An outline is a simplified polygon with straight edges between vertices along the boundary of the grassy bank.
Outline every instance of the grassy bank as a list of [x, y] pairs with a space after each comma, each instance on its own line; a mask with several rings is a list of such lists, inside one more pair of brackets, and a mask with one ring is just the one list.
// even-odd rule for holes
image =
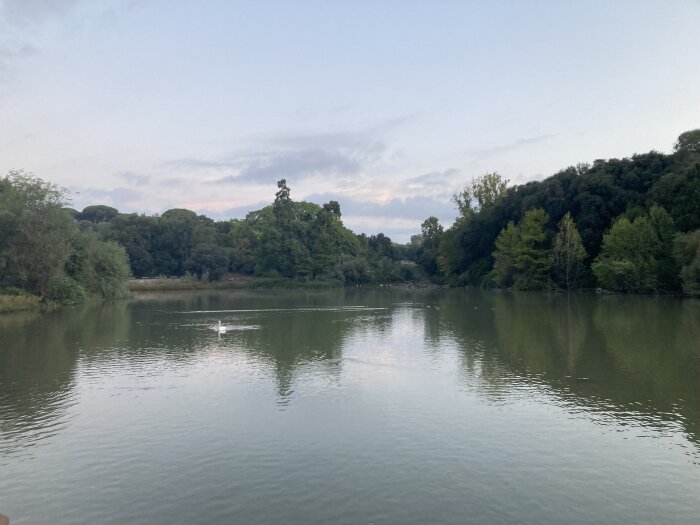
[[39, 298], [39, 297], [31, 295], [0, 295], [0, 313], [14, 312], [19, 311], [37, 310], [43, 306]]
[[239, 275], [225, 277], [218, 281], [212, 282], [202, 281], [192, 277], [132, 279], [127, 284], [127, 288], [130, 292], [153, 291], [200, 290], [243, 289], [301, 288], [310, 289], [319, 289], [334, 288], [343, 286], [342, 282], [335, 280], [307, 280], [283, 278], [267, 278]]

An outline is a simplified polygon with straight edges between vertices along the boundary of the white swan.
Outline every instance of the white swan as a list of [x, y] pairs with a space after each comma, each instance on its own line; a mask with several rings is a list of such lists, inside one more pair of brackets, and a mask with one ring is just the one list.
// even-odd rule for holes
[[227, 329], [227, 327], [226, 326], [222, 326], [220, 319], [218, 322], [217, 332], [221, 334], [222, 333], [226, 333]]

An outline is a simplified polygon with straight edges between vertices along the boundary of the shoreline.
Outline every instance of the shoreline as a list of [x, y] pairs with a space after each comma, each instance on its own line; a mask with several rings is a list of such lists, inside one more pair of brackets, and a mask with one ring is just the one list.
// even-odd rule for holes
[[[304, 280], [289, 278], [270, 278], [238, 275], [223, 278], [218, 281], [211, 282], [201, 281], [191, 277], [171, 277], [131, 279], [126, 285], [128, 292], [160, 291], [213, 290], [242, 289], [328, 289], [352, 287], [356, 285], [347, 285], [340, 281], [332, 279], [322, 280]], [[402, 289], [422, 289], [443, 288], [447, 287], [427, 281], [402, 281], [391, 283], [372, 283], [357, 285], [364, 287], [388, 287]]]

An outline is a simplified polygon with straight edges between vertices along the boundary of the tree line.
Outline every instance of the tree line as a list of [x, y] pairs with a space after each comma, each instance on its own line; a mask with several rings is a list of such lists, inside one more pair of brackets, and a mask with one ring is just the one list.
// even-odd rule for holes
[[342, 224], [339, 202], [331, 201], [322, 205], [292, 199], [286, 179], [277, 182], [277, 191], [272, 204], [250, 213], [243, 219], [216, 221], [186, 209], [171, 209], [158, 216], [138, 214], [122, 214], [114, 208], [102, 205], [89, 206], [80, 212], [70, 210], [81, 231], [92, 232], [102, 239], [116, 242], [126, 250], [133, 275], [138, 278], [147, 277], [191, 275], [214, 282], [228, 272], [273, 278], [288, 278], [308, 280], [324, 279], [350, 284], [425, 279], [425, 274], [416, 263], [410, 246], [393, 243], [390, 238], [381, 233], [375, 235], [355, 234]]
[[26, 293], [61, 302], [74, 302], [90, 296], [113, 297], [122, 294], [128, 277], [191, 276], [215, 282], [228, 272], [264, 277], [335, 281], [346, 284], [426, 280], [454, 286], [470, 285], [528, 290], [594, 288], [624, 292], [700, 292], [700, 129], [681, 134], [671, 155], [654, 152], [569, 167], [543, 180], [514, 186], [496, 172], [475, 178], [453, 197], [459, 216], [446, 230], [435, 217], [427, 218], [408, 244], [397, 244], [384, 234], [355, 234], [342, 224], [340, 205], [335, 200], [321, 205], [293, 200], [286, 179], [279, 180], [273, 203], [240, 219], [216, 221], [187, 209], [171, 209], [160, 215], [126, 214], [106, 205], [89, 206], [80, 211], [71, 209], [65, 190], [20, 171], [12, 171], [0, 181], [0, 295]]
[[543, 180], [510, 187], [507, 180], [494, 172], [475, 179], [453, 198], [460, 214], [453, 225], [443, 233], [432, 216], [425, 223], [431, 233], [423, 232], [419, 261], [433, 279], [451, 284], [522, 289], [566, 289], [598, 287], [609, 291], [642, 293], [657, 292], [700, 293], [700, 129], [680, 134], [672, 154], [651, 152], [622, 159], [600, 160], [567, 168]]

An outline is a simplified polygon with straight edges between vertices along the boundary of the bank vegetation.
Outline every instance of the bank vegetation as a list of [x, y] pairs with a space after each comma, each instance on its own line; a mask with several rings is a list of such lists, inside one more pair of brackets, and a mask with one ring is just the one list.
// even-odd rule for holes
[[340, 204], [334, 200], [321, 204], [293, 201], [286, 179], [279, 180], [273, 203], [240, 219], [216, 221], [187, 209], [171, 209], [159, 215], [126, 214], [106, 205], [89, 206], [80, 211], [71, 209], [66, 191], [24, 172], [12, 171], [0, 181], [0, 311], [35, 308], [43, 304], [69, 303], [124, 296], [128, 279], [145, 279], [141, 288], [169, 288], [167, 277], [180, 278], [175, 288], [204, 286], [207, 282], [226, 287], [232, 276], [244, 285], [353, 285], [426, 281], [447, 285], [542, 290], [594, 289], [635, 293], [700, 293], [700, 129], [681, 134], [671, 154], [652, 152], [568, 167], [545, 179], [513, 186], [495, 171], [475, 178], [453, 197], [459, 217], [446, 230], [434, 216], [426, 219], [408, 244], [398, 244], [382, 233], [374, 235], [355, 234], [343, 225]]

